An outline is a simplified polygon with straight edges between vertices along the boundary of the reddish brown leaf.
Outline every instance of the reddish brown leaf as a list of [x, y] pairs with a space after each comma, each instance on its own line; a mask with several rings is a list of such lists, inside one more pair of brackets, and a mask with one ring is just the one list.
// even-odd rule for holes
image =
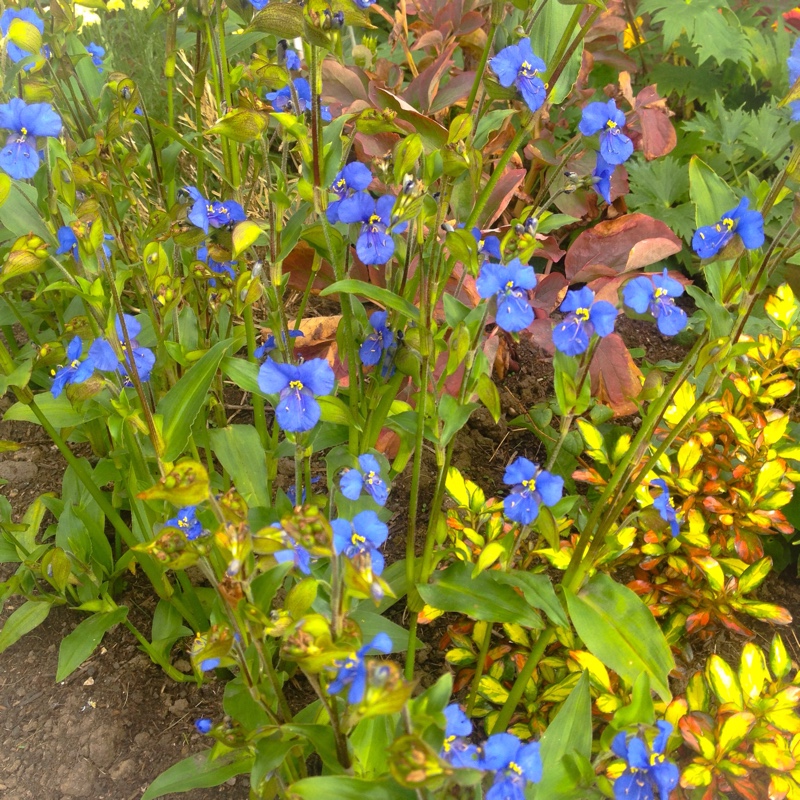
[[439, 47], [443, 42], [443, 36], [441, 31], [437, 30], [433, 30], [425, 33], [414, 42], [410, 49], [412, 50], [418, 50], [430, 47]]
[[403, 93], [404, 100], [409, 103], [416, 109], [423, 112], [429, 112], [432, 102], [438, 90], [440, 80], [453, 63], [451, 56], [458, 45], [454, 40], [434, 61], [414, 78]]
[[640, 213], [633, 213], [600, 223], [593, 228], [580, 234], [568, 251], [565, 261], [565, 273], [570, 282], [587, 282], [597, 277], [618, 275], [622, 273], [643, 268], [680, 251], [682, 246], [679, 238], [662, 222]]
[[566, 293], [569, 284], [564, 276], [559, 273], [552, 273], [543, 277], [538, 283], [532, 293], [532, 298], [531, 302], [533, 307], [541, 309], [549, 314], [561, 303]]
[[348, 109], [355, 101], [369, 102], [366, 88], [368, 81], [367, 76], [357, 66], [346, 67], [334, 59], [330, 58], [323, 61], [322, 68], [323, 83], [322, 102], [326, 104], [340, 104], [344, 109]]
[[468, 71], [450, 78], [446, 85], [439, 87], [435, 97], [431, 103], [430, 110], [433, 113], [449, 108], [465, 101], [468, 96], [474, 81], [475, 71]]
[[673, 150], [677, 143], [677, 135], [670, 119], [673, 113], [666, 105], [666, 99], [659, 97], [655, 84], [645, 87], [637, 96], [634, 103], [634, 119], [629, 123], [629, 127], [641, 137], [641, 148], [647, 160], [651, 160], [664, 156]]
[[501, 216], [513, 197], [514, 193], [525, 177], [528, 172], [524, 169], [511, 169], [501, 177], [494, 188], [478, 221], [478, 225], [481, 229], [488, 227]]
[[606, 404], [614, 410], [615, 416], [622, 416], [635, 413], [638, 407], [632, 400], [640, 393], [643, 380], [643, 375], [632, 359], [628, 350], [621, 337], [615, 332], [601, 339], [595, 351], [590, 367], [592, 392], [599, 402]]

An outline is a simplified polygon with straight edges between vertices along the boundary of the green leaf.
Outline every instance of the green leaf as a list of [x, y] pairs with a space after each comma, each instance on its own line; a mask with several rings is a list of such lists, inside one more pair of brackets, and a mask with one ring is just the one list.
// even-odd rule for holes
[[444, 571], [435, 573], [432, 584], [418, 584], [417, 588], [425, 603], [439, 610], [463, 613], [473, 619], [494, 622], [511, 622], [520, 624], [530, 629], [540, 629], [544, 627], [541, 618], [511, 587], [503, 583], [499, 572], [485, 572], [471, 579], [472, 566], [463, 562], [454, 563]]
[[270, 507], [270, 498], [267, 492], [267, 468], [264, 450], [257, 432], [252, 425], [232, 425], [225, 428], [209, 430], [208, 435], [212, 450], [232, 480], [236, 489], [242, 496], [249, 507], [259, 506]]
[[303, 21], [303, 7], [289, 2], [272, 2], [253, 17], [250, 27], [260, 32], [272, 34], [280, 38], [294, 39], [302, 36], [304, 28]]
[[689, 166], [690, 197], [696, 208], [695, 218], [696, 226], [710, 225], [719, 220], [724, 212], [737, 206], [738, 200], [735, 194], [719, 176], [697, 156], [692, 156]]
[[28, 600], [8, 617], [0, 632], [0, 654], [16, 642], [23, 636], [35, 628], [45, 620], [49, 613], [51, 606], [50, 602]]
[[[291, 795], [306, 800], [361, 800], [415, 800], [416, 796], [414, 792], [403, 788], [388, 778], [382, 781], [369, 781], [343, 775], [331, 776], [313, 777], [300, 780], [290, 786]], [[149, 800], [145, 797], [141, 800]]]
[[632, 685], [642, 671], [647, 672], [654, 690], [667, 702], [671, 699], [667, 677], [675, 664], [668, 644], [655, 619], [647, 607], [635, 593], [603, 573], [596, 573], [577, 594], [565, 589], [569, 612], [578, 634], [592, 653]]
[[[392, 652], [405, 652], [408, 644], [408, 631], [380, 614], [367, 610], [366, 604], [361, 603], [348, 617], [359, 624], [362, 634], [362, 641], [366, 642], [370, 641], [379, 633], [386, 633], [392, 641]], [[416, 638], [416, 648], [423, 647], [422, 643]]]
[[164, 461], [175, 461], [185, 449], [190, 435], [192, 424], [202, 408], [222, 358], [231, 345], [233, 339], [227, 339], [216, 344], [195, 364], [186, 373], [159, 402], [156, 410], [163, 418], [162, 434], [164, 441], [164, 450], [162, 457]]
[[321, 297], [337, 293], [356, 294], [363, 296], [383, 307], [395, 310], [402, 314], [409, 320], [415, 323], [419, 323], [419, 310], [405, 299], [386, 289], [372, 285], [356, 279], [344, 279], [327, 287], [320, 292]]
[[[104, 416], [106, 412], [100, 407], [94, 404], [86, 404], [79, 413], [72, 405], [65, 393], [55, 398], [48, 392], [39, 394], [35, 398], [35, 403], [50, 423], [57, 429], [72, 427], [77, 427], [88, 421]], [[4, 421], [21, 421], [39, 424], [39, 420], [28, 405], [18, 402], [6, 411], [3, 417]]]
[[550, 620], [559, 627], [569, 627], [569, 623], [563, 608], [556, 595], [551, 582], [547, 576], [515, 570], [496, 574], [498, 580], [516, 587], [522, 591], [526, 601], [532, 606], [545, 612]]
[[[530, 34], [531, 46], [535, 54], [544, 60], [550, 71], [556, 67], [554, 59], [564, 33], [567, 29], [574, 9], [559, 3], [550, 2], [544, 5]], [[549, 87], [548, 98], [552, 104], [559, 104], [566, 98], [578, 75], [582, 56], [583, 47], [580, 43], [572, 53], [555, 85]], [[578, 34], [576, 29], [571, 38], [572, 41]], [[545, 80], [551, 76], [548, 74]]]
[[128, 611], [127, 607], [121, 606], [110, 612], [102, 612], [96, 613], [83, 621], [67, 636], [62, 640], [59, 651], [56, 682], [64, 680], [88, 658], [97, 646], [107, 631], [126, 618]]
[[592, 735], [591, 698], [589, 688], [589, 673], [584, 669], [578, 682], [574, 687], [543, 735], [541, 741], [541, 755], [543, 767], [542, 781], [536, 787], [534, 797], [543, 800], [565, 800], [586, 795], [582, 791], [577, 795], [574, 781], [570, 776], [563, 762], [564, 757], [571, 754], [577, 754], [586, 758], [591, 758]]
[[37, 191], [32, 185], [24, 184], [19, 181], [14, 181], [10, 187], [6, 200], [0, 206], [0, 224], [5, 228], [16, 238], [30, 233], [34, 233], [50, 243], [54, 242], [53, 236], [43, 221], [42, 217], [37, 208]]
[[212, 761], [209, 750], [191, 756], [170, 767], [149, 785], [141, 800], [154, 800], [170, 793], [185, 792], [199, 788], [208, 788], [220, 785], [231, 778], [250, 771], [254, 760], [253, 756], [246, 752], [235, 751]]
[[220, 367], [223, 373], [240, 388], [263, 398], [268, 397], [260, 389], [258, 385], [258, 379], [259, 365], [241, 358], [226, 356], [221, 360]]
[[743, 710], [744, 706], [741, 686], [735, 673], [728, 663], [717, 654], [713, 654], [706, 660], [705, 671], [705, 677], [720, 703], [729, 705], [737, 710]]

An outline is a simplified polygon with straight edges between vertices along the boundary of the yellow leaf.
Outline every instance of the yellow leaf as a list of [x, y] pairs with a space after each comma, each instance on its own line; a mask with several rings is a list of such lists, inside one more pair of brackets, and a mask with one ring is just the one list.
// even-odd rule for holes
[[791, 288], [788, 284], [783, 284], [776, 290], [775, 294], [770, 296], [765, 303], [765, 310], [774, 321], [783, 329], [788, 329], [793, 323], [797, 316], [799, 307], [797, 301]]

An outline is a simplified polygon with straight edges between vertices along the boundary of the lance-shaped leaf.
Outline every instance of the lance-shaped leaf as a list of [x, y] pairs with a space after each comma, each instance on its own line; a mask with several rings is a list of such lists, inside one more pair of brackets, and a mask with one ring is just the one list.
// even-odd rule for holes
[[257, 112], [245, 109], [238, 109], [227, 114], [223, 117], [213, 126], [205, 131], [205, 135], [212, 135], [219, 134], [239, 143], [247, 143], [258, 139], [266, 129], [268, 122], [266, 116]]

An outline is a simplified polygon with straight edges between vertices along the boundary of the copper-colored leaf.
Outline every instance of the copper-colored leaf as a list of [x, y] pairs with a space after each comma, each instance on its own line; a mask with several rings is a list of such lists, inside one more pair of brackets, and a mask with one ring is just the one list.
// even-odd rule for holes
[[592, 393], [600, 402], [612, 408], [616, 417], [636, 413], [637, 407], [633, 400], [641, 390], [643, 375], [634, 362], [622, 338], [615, 332], [600, 340], [590, 366]]
[[482, 229], [488, 227], [501, 216], [513, 197], [514, 193], [525, 177], [528, 172], [524, 169], [511, 169], [502, 175], [495, 186], [478, 221], [478, 225]]
[[677, 143], [677, 135], [669, 118], [674, 114], [666, 107], [666, 100], [658, 95], [655, 84], [646, 87], [637, 95], [634, 105], [635, 114], [638, 119], [638, 125], [635, 121], [630, 123], [630, 127], [641, 134], [641, 148], [647, 160], [651, 160], [664, 156], [673, 150]]
[[587, 282], [600, 276], [613, 276], [654, 264], [681, 250], [681, 240], [662, 222], [640, 213], [633, 213], [600, 223], [593, 228], [580, 234], [568, 251], [565, 261], [565, 273], [570, 282]]
[[531, 295], [531, 303], [533, 307], [541, 309], [549, 314], [560, 305], [566, 293], [569, 284], [565, 277], [559, 273], [552, 273], [543, 277], [538, 283]]

